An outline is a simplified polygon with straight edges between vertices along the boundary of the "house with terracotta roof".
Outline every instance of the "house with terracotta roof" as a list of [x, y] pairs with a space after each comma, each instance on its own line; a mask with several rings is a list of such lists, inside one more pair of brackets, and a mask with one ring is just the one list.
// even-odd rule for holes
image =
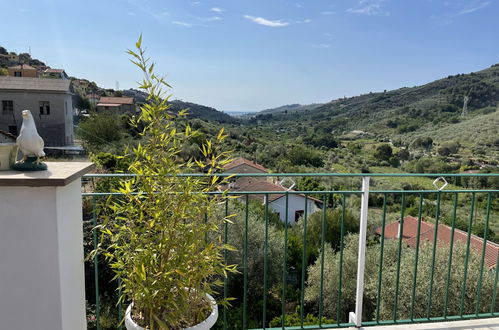
[[263, 166], [255, 162], [242, 157], [240, 157], [235, 159], [231, 162], [225, 165], [223, 169], [225, 173], [269, 173], [269, 170]]
[[[409, 246], [415, 248], [417, 244], [418, 230], [419, 226], [419, 241], [422, 245], [424, 241], [433, 243], [435, 236], [435, 224], [424, 221], [419, 222], [417, 217], [407, 216], [403, 218], [403, 232], [401, 232], [400, 220], [389, 224], [385, 225], [384, 236], [385, 239], [399, 239], [401, 235], [404, 242]], [[487, 240], [485, 243], [485, 264], [489, 269], [496, 267], [499, 251], [499, 245], [493, 242]], [[442, 244], [449, 246], [451, 245], [452, 228], [443, 224], [439, 224], [437, 230], [437, 245]], [[482, 254], [484, 239], [472, 234], [470, 238], [470, 248], [480, 255]], [[456, 228], [454, 230], [454, 243], [459, 242], [463, 244], [467, 244], [468, 237], [468, 233]], [[382, 227], [378, 227], [375, 231], [380, 237], [382, 234]]]
[[[251, 192], [263, 192], [260, 194], [252, 194], [248, 195], [248, 200], [255, 200], [263, 204], [268, 203], [270, 209], [277, 214], [282, 221], [291, 225], [295, 224], [304, 215], [305, 207], [307, 203], [307, 212], [309, 215], [322, 209], [323, 202], [315, 198], [301, 194], [286, 194], [287, 191], [293, 191], [289, 188], [285, 188], [279, 182], [273, 182], [270, 178], [262, 177], [242, 177], [233, 179], [229, 186], [230, 191]], [[241, 157], [224, 166], [224, 173], [267, 173], [270, 171], [259, 164]], [[288, 207], [286, 216], [286, 195]]]
[[63, 69], [46, 68], [43, 72], [42, 76], [45, 78], [68, 79], [69, 79], [69, 77]]
[[19, 64], [21, 65], [13, 66], [8, 68], [8, 75], [12, 77], [26, 77], [35, 78], [39, 77], [37, 69], [29, 65], [25, 64]]
[[100, 98], [96, 106], [96, 111], [101, 112], [108, 112], [119, 114], [125, 114], [127, 113], [132, 114], [136, 114], [137, 108], [133, 97], [100, 97]]

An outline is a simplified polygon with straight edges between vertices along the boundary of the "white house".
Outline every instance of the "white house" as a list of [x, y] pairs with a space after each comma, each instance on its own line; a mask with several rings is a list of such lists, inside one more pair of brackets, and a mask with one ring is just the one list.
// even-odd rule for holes
[[[251, 200], [257, 200], [264, 204], [268, 202], [269, 208], [278, 215], [281, 220], [291, 225], [295, 224], [305, 212], [305, 203], [307, 203], [307, 214], [309, 215], [322, 209], [323, 202], [315, 198], [301, 194], [291, 193], [287, 194], [288, 211], [286, 219], [286, 193], [287, 189], [277, 183], [272, 182], [270, 178], [260, 177], [242, 177], [233, 180], [229, 185], [230, 191], [253, 192], [269, 192], [266, 194], [252, 194], [247, 197]], [[268, 173], [267, 169], [260, 165], [243, 158], [238, 158], [224, 167], [225, 173]], [[266, 195], [268, 195], [268, 201], [266, 201]]]

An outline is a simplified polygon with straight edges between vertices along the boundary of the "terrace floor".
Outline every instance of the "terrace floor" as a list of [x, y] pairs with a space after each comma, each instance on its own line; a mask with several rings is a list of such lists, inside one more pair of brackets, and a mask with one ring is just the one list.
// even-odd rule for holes
[[476, 330], [495, 329], [499, 329], [499, 318], [489, 318], [487, 319], [479, 319], [473, 320], [455, 321], [443, 322], [431, 323], [415, 324], [393, 325], [382, 326], [362, 327], [359, 329], [368, 330], [400, 330], [404, 329], [419, 330], [442, 330], [440, 329], [459, 330], [471, 329]]

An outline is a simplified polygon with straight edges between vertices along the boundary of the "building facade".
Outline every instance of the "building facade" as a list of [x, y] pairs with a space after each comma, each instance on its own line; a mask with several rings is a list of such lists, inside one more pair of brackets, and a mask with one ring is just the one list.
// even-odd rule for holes
[[96, 106], [96, 111], [105, 113], [126, 114], [134, 114], [138, 111], [133, 97], [100, 97], [100, 99]]
[[46, 146], [63, 146], [72, 145], [74, 140], [73, 117], [74, 113], [73, 100], [73, 95], [70, 80], [60, 79], [26, 78], [28, 77], [12, 77], [0, 77], [0, 129], [10, 133], [14, 135], [18, 135], [22, 124], [22, 117], [21, 112], [26, 109], [32, 112], [39, 134], [44, 140]]
[[8, 72], [8, 75], [14, 77], [27, 77], [34, 78], [38, 77], [38, 72], [36, 68], [30, 66], [25, 64], [15, 66], [7, 68]]
[[[313, 197], [295, 193], [285, 193], [288, 191], [293, 191], [289, 188], [285, 188], [278, 182], [273, 182], [270, 177], [241, 177], [232, 179], [228, 186], [229, 190], [234, 191], [256, 192], [261, 191], [273, 192], [265, 195], [261, 194], [252, 194], [247, 196], [251, 200], [256, 200], [264, 205], [268, 203], [270, 209], [279, 216], [281, 221], [290, 225], [296, 224], [304, 215], [306, 206], [308, 215], [316, 212], [322, 209], [323, 202]], [[257, 174], [264, 173], [269, 173], [269, 170], [259, 164], [244, 158], [240, 157], [225, 165], [224, 168], [224, 173], [240, 173], [238, 174], [253, 173]], [[288, 207], [286, 208], [286, 201]]]

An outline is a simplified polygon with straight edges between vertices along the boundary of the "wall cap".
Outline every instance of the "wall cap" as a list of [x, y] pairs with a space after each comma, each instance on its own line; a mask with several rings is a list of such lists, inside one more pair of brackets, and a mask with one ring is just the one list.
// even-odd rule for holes
[[45, 171], [23, 172], [8, 170], [10, 171], [0, 171], [0, 187], [11, 186], [41, 187], [54, 186], [65, 186], [74, 181], [80, 178], [85, 174], [91, 171], [95, 168], [95, 164], [88, 162], [45, 162], [49, 168]]

